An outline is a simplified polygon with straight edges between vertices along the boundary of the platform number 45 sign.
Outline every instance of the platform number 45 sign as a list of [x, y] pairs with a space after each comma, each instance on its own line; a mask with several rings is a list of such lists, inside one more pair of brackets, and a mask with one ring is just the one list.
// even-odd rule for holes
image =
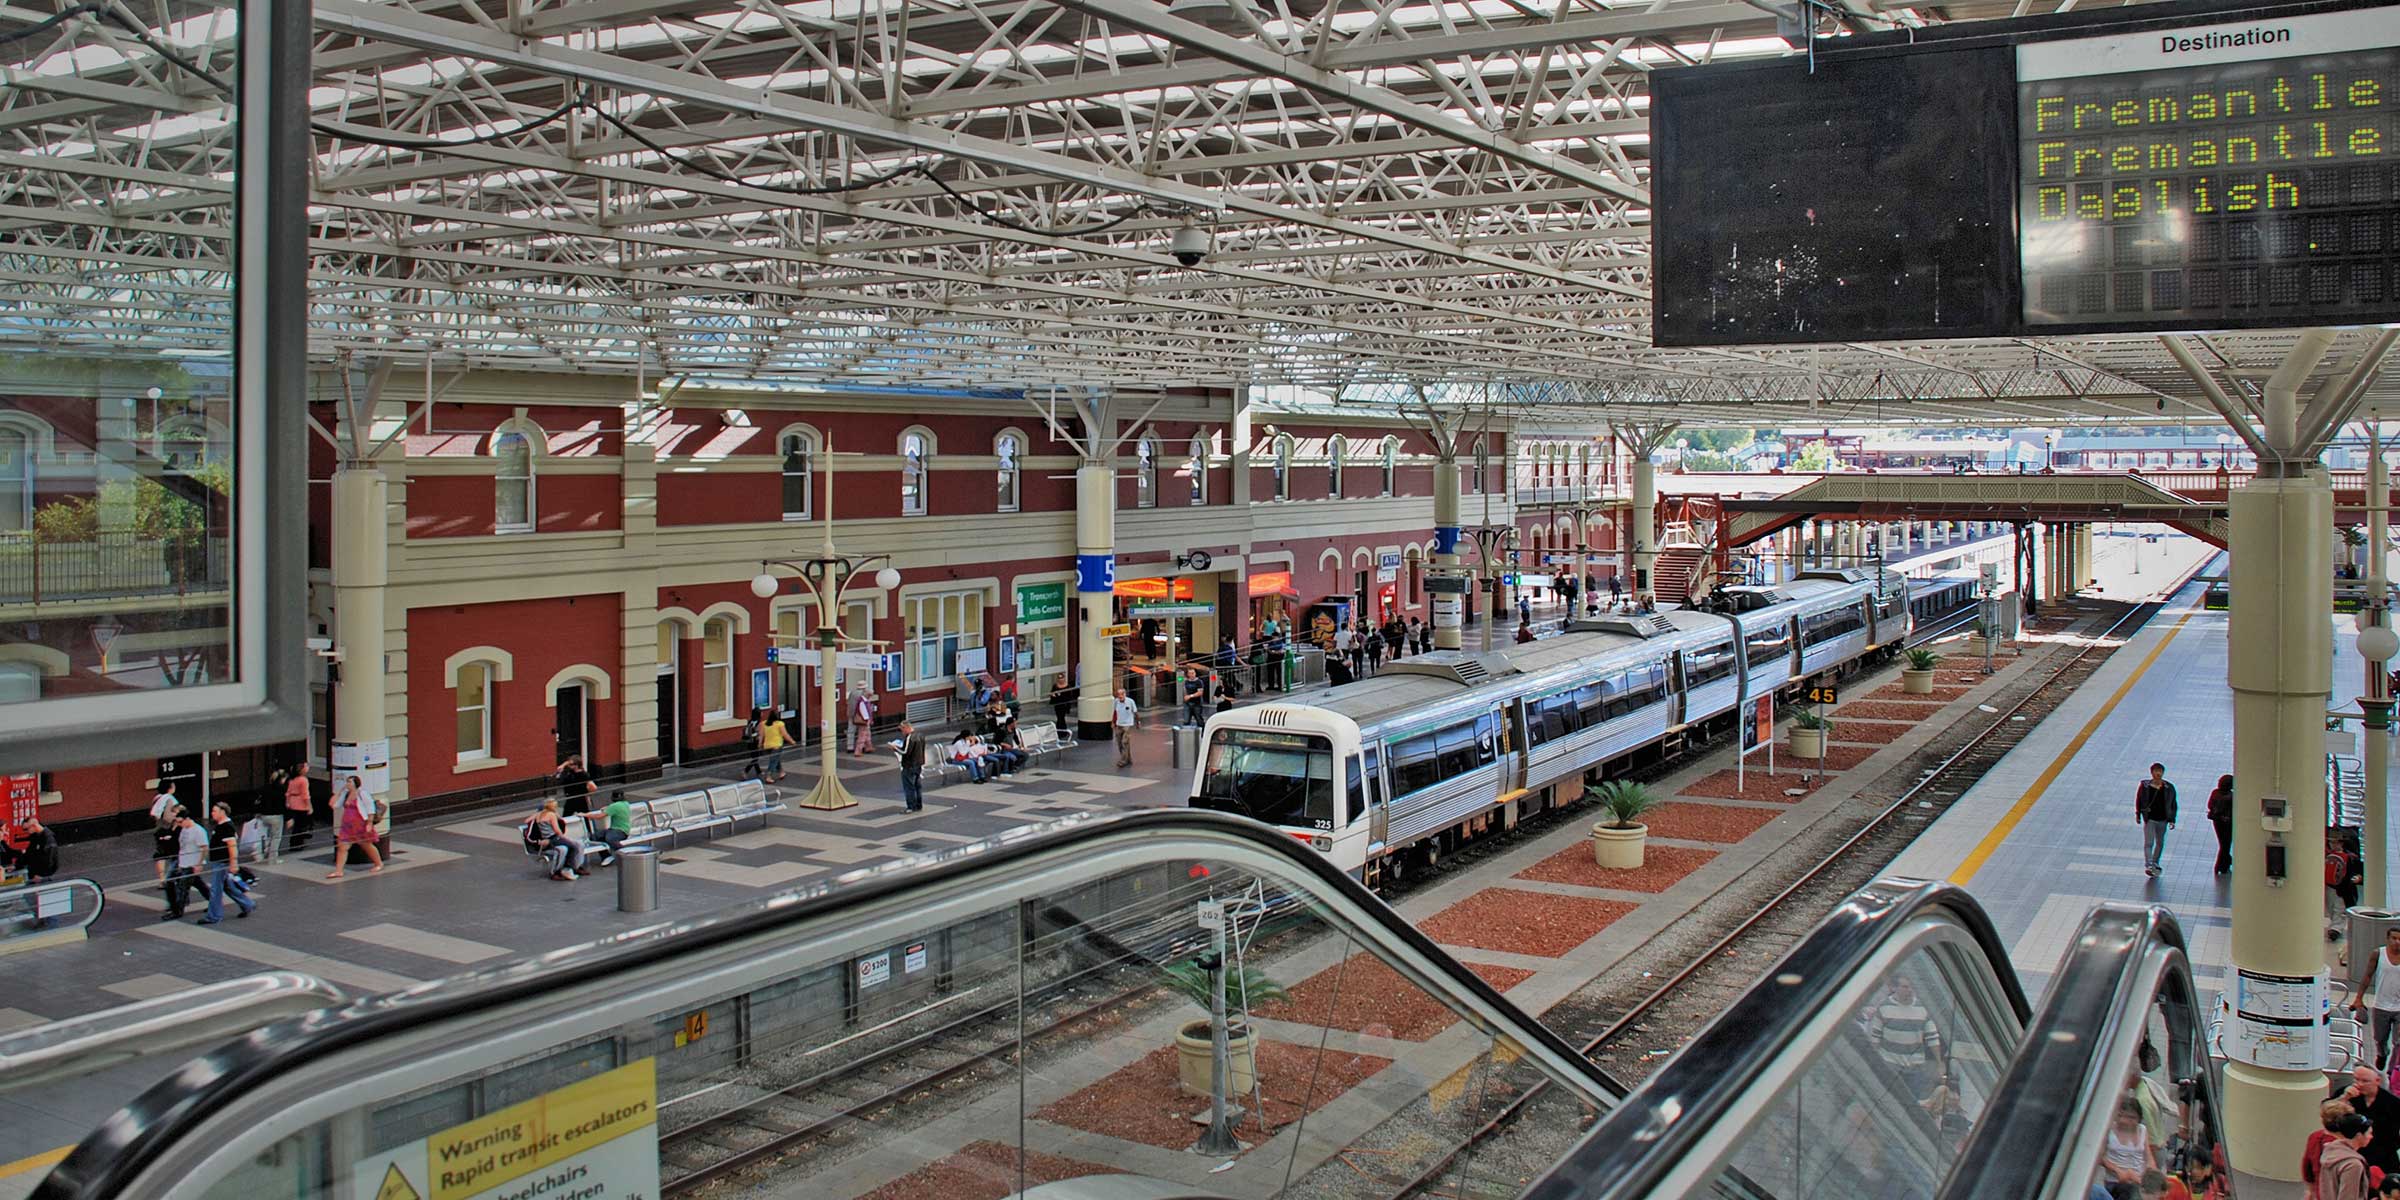
[[1807, 702], [1826, 705], [1838, 704], [1837, 688], [1832, 685], [1811, 685], [1805, 689], [1804, 698]]

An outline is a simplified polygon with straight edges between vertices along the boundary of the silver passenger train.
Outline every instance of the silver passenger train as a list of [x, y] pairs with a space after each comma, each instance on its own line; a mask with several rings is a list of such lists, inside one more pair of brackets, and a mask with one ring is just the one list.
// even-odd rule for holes
[[1366, 882], [1433, 862], [1457, 841], [1579, 796], [1583, 782], [1611, 763], [1643, 751], [1676, 752], [1688, 730], [1735, 719], [1750, 699], [1833, 674], [1903, 643], [1914, 622], [1908, 579], [1883, 569], [1813, 571], [1780, 586], [1724, 588], [1707, 607], [1574, 620], [1563, 634], [1491, 652], [1438, 651], [1388, 663], [1377, 676], [1293, 701], [1268, 701], [1211, 717], [1191, 788], [1190, 806], [1247, 815], [1283, 828]]

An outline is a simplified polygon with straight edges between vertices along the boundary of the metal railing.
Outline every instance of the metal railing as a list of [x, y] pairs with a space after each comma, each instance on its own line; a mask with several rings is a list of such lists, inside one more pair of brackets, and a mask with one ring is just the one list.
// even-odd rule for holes
[[342, 990], [311, 975], [291, 972], [270, 972], [197, 987], [0, 1036], [0, 1090], [15, 1090], [86, 1074], [140, 1058], [217, 1043], [286, 1018], [342, 1004], [349, 999]]
[[64, 930], [81, 930], [91, 925], [105, 908], [105, 894], [94, 880], [78, 877], [0, 888], [0, 954], [5, 954], [18, 942]]
[[0, 603], [39, 603], [129, 597], [202, 594], [226, 590], [229, 579], [228, 539], [222, 535], [152, 538], [125, 532], [103, 532], [90, 541], [46, 541], [24, 532], [0, 533]]

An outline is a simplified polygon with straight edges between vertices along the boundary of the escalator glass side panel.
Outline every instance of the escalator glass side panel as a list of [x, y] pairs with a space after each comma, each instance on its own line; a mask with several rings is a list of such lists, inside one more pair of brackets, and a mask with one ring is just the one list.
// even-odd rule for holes
[[[922, 1196], [1001, 1197], [1043, 1187], [1132, 1196], [1348, 1195], [1423, 1179], [1434, 1194], [1511, 1195], [1527, 1162], [1553, 1162], [1613, 1100], [1614, 1088], [1574, 1051], [1305, 848], [1252, 821], [1178, 810], [1086, 822], [972, 853], [937, 870], [879, 874], [844, 894], [797, 894], [687, 927], [432, 986], [271, 1028], [200, 1061], [114, 1118], [42, 1185], [42, 1200], [131, 1195], [218, 1200], [693, 1194], [859, 1200]], [[1519, 1098], [1539, 1091], [1539, 1104], [1489, 1137], [1474, 1138]], [[1221, 1049], [1212, 1005], [1226, 1012]]]
[[2027, 1011], [1989, 921], [1969, 897], [1946, 885], [1884, 880], [1854, 896], [1678, 1055], [1599, 1124], [1573, 1154], [1527, 1191], [1528, 1200], [1629, 1200], [1633, 1197], [1930, 1197], [1956, 1161], [1960, 1144], [1993, 1098], [2001, 1067], [2016, 1053]]
[[1943, 1200], [2022, 1200], [2028, 1198], [2137, 1200], [2146, 1190], [2168, 1195], [2177, 1184], [2200, 1200], [2221, 1200], [2231, 1194], [2215, 1077], [2209, 1062], [2205, 1022], [2177, 923], [2164, 908], [2104, 904], [2087, 917], [2027, 1034], [2024, 1050], [2006, 1066], [1997, 1101], [1972, 1133], [1958, 1166], [1941, 1193]]

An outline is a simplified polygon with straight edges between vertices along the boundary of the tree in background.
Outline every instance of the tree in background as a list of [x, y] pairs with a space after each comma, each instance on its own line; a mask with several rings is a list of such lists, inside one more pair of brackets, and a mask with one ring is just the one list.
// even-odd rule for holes
[[1812, 441], [1803, 446], [1793, 455], [1789, 466], [1790, 470], [1817, 472], [1843, 470], [1843, 464], [1824, 441]]

